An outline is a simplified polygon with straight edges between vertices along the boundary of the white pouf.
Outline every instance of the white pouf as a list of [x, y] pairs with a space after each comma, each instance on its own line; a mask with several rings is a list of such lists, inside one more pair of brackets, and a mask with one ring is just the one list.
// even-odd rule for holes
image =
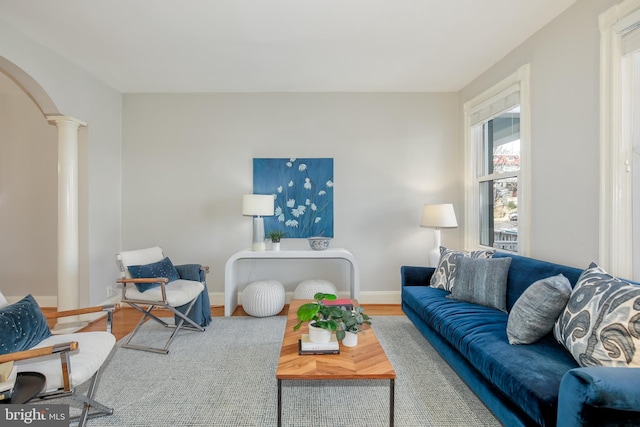
[[335, 286], [332, 282], [326, 280], [316, 279], [310, 280], [305, 280], [300, 283], [296, 288], [294, 292], [294, 299], [313, 299], [315, 294], [320, 292], [328, 294], [332, 294], [337, 295], [337, 290]]
[[276, 315], [283, 309], [285, 302], [285, 290], [283, 284], [275, 280], [264, 280], [253, 282], [247, 285], [242, 294], [242, 306], [245, 312], [250, 315], [256, 317], [264, 317]]

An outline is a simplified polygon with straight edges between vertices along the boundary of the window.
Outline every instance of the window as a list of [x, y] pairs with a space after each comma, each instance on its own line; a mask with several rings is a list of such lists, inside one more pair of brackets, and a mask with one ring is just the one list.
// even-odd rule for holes
[[522, 160], [528, 160], [524, 150], [526, 146], [528, 107], [525, 103], [528, 99], [528, 66], [524, 66], [516, 73], [477, 98], [465, 104], [465, 118], [468, 171], [467, 176], [467, 228], [465, 240], [467, 248], [490, 247], [510, 252], [523, 254], [527, 252], [526, 223], [527, 219], [526, 178], [526, 166]]
[[601, 156], [600, 171], [600, 250], [598, 263], [613, 275], [640, 280], [640, 230], [638, 226], [640, 218], [640, 176], [637, 166], [640, 148], [640, 42], [640, 0], [625, 0], [600, 15], [601, 46], [600, 63], [601, 77], [600, 152]]

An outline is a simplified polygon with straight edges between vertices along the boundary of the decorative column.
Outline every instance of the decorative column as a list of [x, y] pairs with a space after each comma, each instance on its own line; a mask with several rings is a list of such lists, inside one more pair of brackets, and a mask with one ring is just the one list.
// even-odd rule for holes
[[[58, 269], [57, 282], [58, 286], [57, 305], [58, 311], [75, 309], [79, 307], [79, 251], [78, 188], [78, 131], [81, 126], [86, 126], [87, 124], [77, 119], [67, 116], [47, 116], [48, 122], [55, 124], [58, 130]], [[56, 330], [64, 330], [78, 327], [77, 319], [69, 318], [59, 319]]]

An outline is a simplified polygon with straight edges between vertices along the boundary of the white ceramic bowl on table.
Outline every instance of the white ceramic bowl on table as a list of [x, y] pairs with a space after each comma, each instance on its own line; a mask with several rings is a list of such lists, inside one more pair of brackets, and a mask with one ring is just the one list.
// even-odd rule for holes
[[319, 251], [328, 249], [331, 238], [323, 237], [309, 237], [308, 239], [311, 249]]

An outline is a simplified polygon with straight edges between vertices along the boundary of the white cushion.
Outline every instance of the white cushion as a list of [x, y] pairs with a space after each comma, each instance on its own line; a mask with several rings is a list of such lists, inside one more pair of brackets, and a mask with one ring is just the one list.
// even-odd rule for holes
[[8, 301], [6, 299], [0, 290], [0, 308], [2, 308], [9, 305]]
[[256, 317], [264, 317], [276, 315], [283, 309], [285, 302], [285, 290], [283, 284], [275, 280], [264, 280], [250, 283], [245, 289], [242, 294], [242, 308], [250, 315]]
[[[116, 342], [115, 337], [107, 332], [98, 331], [94, 332], [82, 332], [70, 334], [55, 335], [45, 339], [33, 348], [40, 348], [73, 341], [78, 341], [78, 350], [70, 352], [71, 368], [71, 386], [76, 387], [89, 380], [102, 365], [110, 353]], [[63, 387], [63, 382], [60, 355], [57, 354], [15, 362], [19, 372], [33, 371], [42, 373], [46, 378], [46, 386], [45, 391], [52, 391]]]
[[316, 279], [309, 279], [301, 282], [295, 289], [293, 299], [313, 299], [315, 294], [321, 292], [321, 293], [337, 295], [337, 289], [335, 285], [331, 282], [326, 280]]
[[125, 278], [132, 278], [128, 270], [128, 266], [137, 265], [146, 265], [160, 261], [164, 259], [164, 255], [162, 250], [159, 246], [145, 249], [119, 252], [118, 257], [125, 268]]
[[[198, 297], [205, 287], [201, 282], [188, 280], [179, 279], [166, 284], [166, 295], [168, 304], [174, 307], [178, 307], [187, 303]], [[141, 292], [133, 285], [127, 285], [126, 298], [151, 302], [162, 302], [162, 294], [160, 286]]]

